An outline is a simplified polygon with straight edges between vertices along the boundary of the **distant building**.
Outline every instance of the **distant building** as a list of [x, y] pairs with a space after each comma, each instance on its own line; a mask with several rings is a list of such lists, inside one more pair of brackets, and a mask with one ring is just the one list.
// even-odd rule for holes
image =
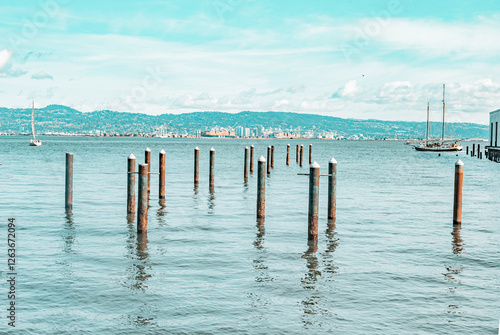
[[490, 113], [490, 145], [488, 148], [488, 159], [498, 162], [500, 162], [500, 147], [498, 147], [499, 142], [498, 125], [500, 121], [500, 109]]
[[235, 129], [235, 135], [238, 137], [243, 137], [244, 135], [244, 128], [241, 126], [237, 126]]
[[213, 130], [209, 131], [205, 131], [201, 133], [201, 137], [227, 137], [232, 138], [236, 137], [236, 136], [234, 131], [222, 130]]
[[251, 135], [251, 133], [250, 128], [245, 128], [244, 135], [246, 137], [250, 137]]

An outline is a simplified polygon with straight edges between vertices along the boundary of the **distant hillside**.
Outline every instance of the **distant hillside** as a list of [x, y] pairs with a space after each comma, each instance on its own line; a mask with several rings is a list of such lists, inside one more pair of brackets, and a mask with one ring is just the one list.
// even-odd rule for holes
[[[376, 138], [422, 138], [425, 133], [425, 122], [413, 122], [345, 119], [327, 116], [306, 114], [277, 112], [242, 112], [238, 113], [204, 112], [177, 114], [165, 114], [154, 116], [136, 113], [122, 113], [108, 110], [83, 113], [69, 107], [57, 105], [50, 105], [41, 109], [36, 109], [36, 122], [37, 132], [43, 133], [56, 132], [65, 132], [82, 133], [95, 130], [99, 130], [111, 134], [119, 133], [126, 134], [153, 133], [160, 125], [168, 126], [169, 131], [194, 134], [199, 130], [206, 130], [216, 126], [223, 127], [241, 126], [251, 128], [261, 127], [300, 130], [301, 132], [312, 131], [316, 134], [320, 134], [324, 132], [333, 132], [346, 137], [355, 135]], [[16, 109], [0, 108], [0, 133], [13, 133], [30, 132], [31, 109]], [[488, 138], [488, 126], [469, 123], [447, 123], [446, 128], [446, 134], [448, 138]], [[434, 132], [435, 137], [441, 137], [441, 123], [432, 123], [431, 128]]]

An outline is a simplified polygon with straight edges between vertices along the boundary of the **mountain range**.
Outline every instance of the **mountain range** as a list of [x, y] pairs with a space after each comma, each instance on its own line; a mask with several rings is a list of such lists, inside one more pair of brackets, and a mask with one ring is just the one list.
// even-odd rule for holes
[[[327, 133], [334, 133], [338, 136], [348, 137], [353, 136], [378, 139], [383, 138], [421, 138], [425, 136], [426, 122], [368, 120], [348, 119], [321, 115], [284, 112], [253, 112], [247, 111], [236, 113], [210, 112], [196, 112], [192, 113], [152, 115], [104, 110], [84, 113], [66, 106], [56, 105], [50, 105], [44, 108], [35, 109], [36, 128], [38, 133], [77, 133], [82, 134], [98, 130], [110, 134], [148, 134], [153, 133], [161, 126], [166, 126], [169, 132], [195, 134], [199, 131], [209, 130], [215, 127], [224, 128], [239, 126], [247, 128], [256, 128], [260, 127], [280, 129], [288, 131], [312, 132], [316, 135]], [[22, 109], [0, 108], [0, 132], [9, 134], [30, 132], [31, 109]], [[474, 123], [446, 123], [446, 137], [463, 139], [476, 138], [488, 138], [488, 126]], [[437, 139], [441, 136], [441, 123], [431, 122], [431, 135]]]

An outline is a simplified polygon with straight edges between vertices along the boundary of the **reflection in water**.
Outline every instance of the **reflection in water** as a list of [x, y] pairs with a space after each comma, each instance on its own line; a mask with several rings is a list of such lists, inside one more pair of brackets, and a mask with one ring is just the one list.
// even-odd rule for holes
[[255, 240], [253, 244], [255, 248], [261, 252], [257, 258], [253, 260], [253, 266], [257, 273], [256, 278], [256, 282], [270, 282], [274, 280], [269, 274], [269, 269], [266, 263], [268, 256], [264, 243], [265, 232], [264, 219], [257, 219], [256, 228], [257, 226], [257, 232]]
[[159, 223], [159, 226], [162, 227], [167, 225], [165, 218], [165, 217], [168, 212], [166, 211], [165, 200], [166, 199], [160, 199], [159, 202], [159, 207], [156, 213], [157, 218]]
[[[260, 285], [264, 285], [268, 284], [274, 280], [269, 274], [269, 269], [266, 263], [268, 256], [267, 251], [264, 245], [265, 230], [264, 219], [257, 219], [256, 228], [257, 226], [257, 231], [255, 240], [253, 244], [258, 253], [253, 261], [253, 266], [256, 272], [255, 281]], [[250, 306], [256, 310], [253, 316], [260, 320], [267, 318], [266, 308], [264, 308], [272, 303], [266, 295], [255, 292], [252, 292], [247, 295], [251, 300]]]
[[463, 243], [462, 239], [460, 235], [461, 227], [461, 225], [454, 225], [452, 234], [453, 238], [452, 243], [452, 249], [454, 254], [461, 254], [463, 250]]
[[71, 211], [67, 211], [65, 217], [64, 225], [61, 232], [62, 242], [63, 240], [62, 250], [64, 254], [61, 261], [56, 262], [62, 266], [61, 275], [64, 277], [73, 276], [72, 264], [73, 266], [73, 256], [74, 252], [73, 248], [76, 238], [76, 230]]
[[215, 198], [216, 200], [215, 194], [213, 189], [210, 189], [210, 191], [208, 199], [208, 214], [214, 214], [215, 212]]
[[[454, 225], [452, 234], [452, 251], [454, 255], [450, 258], [455, 262], [449, 265], [445, 265], [446, 272], [443, 274], [450, 286], [448, 288], [450, 295], [450, 300], [447, 307], [447, 312], [450, 314], [462, 314], [461, 309], [463, 306], [459, 306], [459, 300], [461, 300], [460, 291], [462, 287], [461, 276], [463, 270], [463, 266], [461, 260], [461, 255], [464, 250], [463, 246], [464, 244], [460, 234], [461, 229], [461, 225]], [[452, 319], [447, 321], [452, 322], [457, 320]]]
[[62, 233], [62, 237], [64, 242], [63, 251], [66, 253], [73, 253], [73, 246], [76, 236], [73, 217], [71, 210], [66, 212], [64, 229]]
[[137, 290], [146, 291], [148, 287], [146, 284], [147, 279], [152, 276], [146, 271], [152, 269], [149, 263], [148, 242], [147, 233], [135, 234], [135, 229], [133, 221], [128, 221], [129, 225], [129, 237], [127, 242], [128, 256], [133, 262], [130, 266], [127, 287], [133, 290]]
[[[321, 277], [321, 272], [318, 268], [318, 259], [316, 253], [318, 249], [317, 241], [308, 241], [308, 249], [302, 256], [306, 261], [307, 271], [301, 281], [302, 286], [305, 290], [310, 291], [310, 294], [301, 302], [305, 313], [302, 316], [302, 321], [304, 326], [321, 326], [321, 319], [324, 315], [328, 315], [328, 311], [320, 306], [322, 298], [320, 295], [320, 290], [316, 287], [319, 277]], [[318, 313], [321, 317], [319, 318], [315, 318]]]
[[323, 255], [323, 261], [325, 276], [325, 281], [334, 281], [334, 277], [333, 274], [337, 273], [338, 267], [334, 263], [334, 253], [339, 243], [339, 240], [337, 236], [337, 232], [335, 230], [336, 226], [335, 225], [335, 220], [328, 220], [327, 227], [325, 233], [327, 240], [327, 247]]

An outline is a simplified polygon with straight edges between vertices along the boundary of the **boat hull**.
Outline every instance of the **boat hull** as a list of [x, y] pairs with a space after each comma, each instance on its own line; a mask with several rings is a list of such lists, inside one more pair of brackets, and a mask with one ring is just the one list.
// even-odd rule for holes
[[438, 147], [436, 148], [424, 147], [414, 146], [415, 150], [420, 151], [439, 152], [451, 152], [462, 151], [463, 148], [461, 146], [453, 147], [440, 148]]

